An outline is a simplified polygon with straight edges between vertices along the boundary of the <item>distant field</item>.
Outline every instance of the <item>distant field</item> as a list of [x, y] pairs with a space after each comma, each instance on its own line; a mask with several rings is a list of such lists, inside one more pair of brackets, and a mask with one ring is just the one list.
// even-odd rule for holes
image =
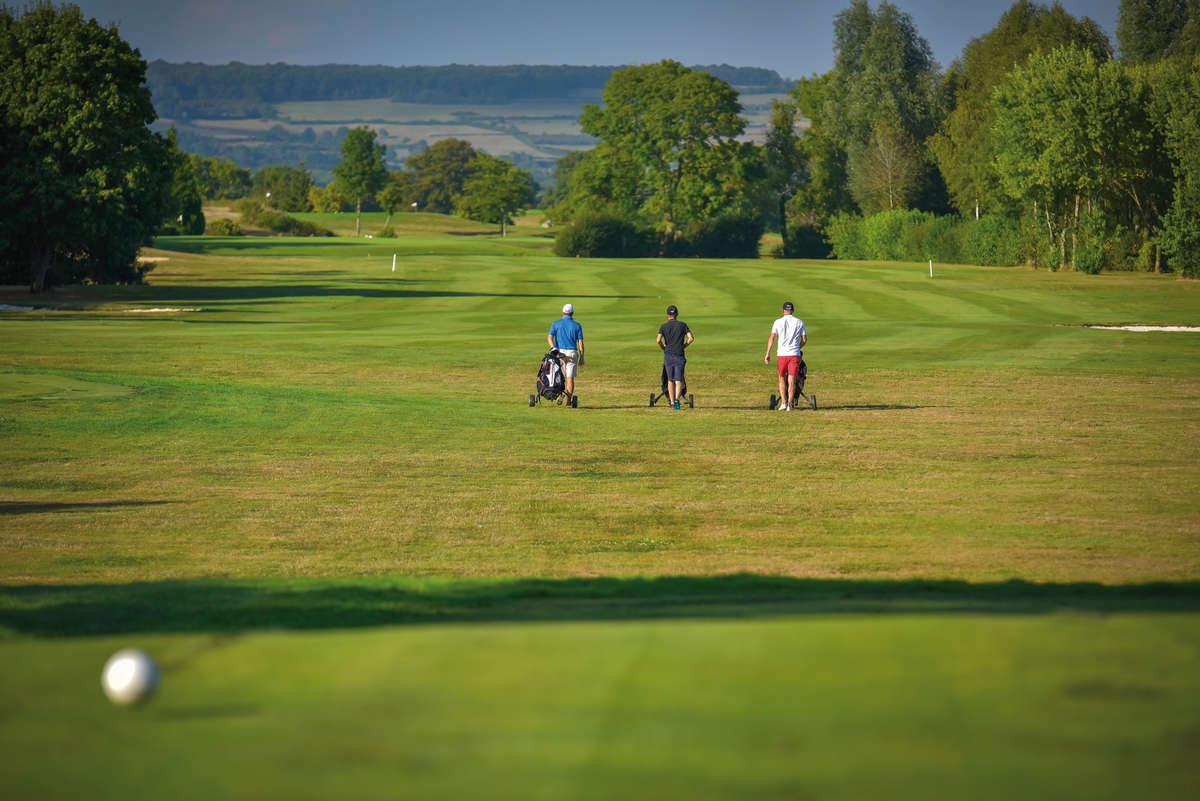
[[490, 119], [518, 120], [527, 118], [570, 117], [577, 119], [587, 100], [566, 100], [547, 102], [529, 102], [509, 104], [467, 104], [459, 105], [403, 103], [380, 98], [365, 100], [294, 102], [277, 104], [277, 112], [281, 118], [294, 123], [344, 123], [348, 121], [364, 121], [405, 123], [434, 121], [460, 123], [466, 115]]
[[[277, 117], [239, 120], [219, 119], [171, 120], [167, 121], [190, 135], [202, 137], [192, 144], [202, 149], [205, 140], [223, 147], [278, 152], [280, 144], [271, 140], [280, 130], [307, 147], [313, 144], [307, 138], [333, 134], [345, 127], [368, 125], [379, 132], [380, 141], [387, 145], [390, 165], [397, 168], [416, 148], [450, 137], [463, 139], [479, 149], [499, 157], [528, 159], [543, 182], [550, 178], [555, 160], [568, 153], [591, 148], [590, 140], [572, 141], [583, 136], [578, 123], [584, 104], [598, 99], [580, 97], [549, 101], [492, 105], [484, 104], [447, 105], [394, 102], [386, 98], [363, 100], [295, 102], [277, 104]], [[742, 96], [747, 124], [746, 138], [759, 143], [765, 139], [772, 101], [786, 99], [786, 94], [747, 94]], [[323, 180], [336, 158], [336, 153], [320, 151], [326, 166], [319, 170]]]
[[[394, 240], [163, 237], [146, 287], [63, 287], [47, 297], [0, 291], [0, 302], [43, 307], [0, 314], [0, 748], [0, 795], [6, 798], [361, 799], [833, 799], [1186, 798], [1200, 781], [1200, 499], [1200, 335], [1087, 330], [1081, 323], [1200, 324], [1200, 283], [1147, 274], [1084, 275], [956, 266], [836, 262], [555, 259], [534, 214], [508, 239], [466, 220], [399, 213]], [[589, 343], [577, 410], [527, 404], [547, 328], [565, 300], [575, 303]], [[818, 411], [768, 412], [775, 373], [761, 361], [767, 333], [783, 299], [793, 299], [809, 327], [808, 363]], [[113, 709], [97, 688], [103, 659], [128, 644], [148, 648], [165, 668], [162, 695], [142, 710]], [[695, 410], [649, 408], [662, 363], [653, 336], [672, 301], [697, 333], [687, 373]], [[343, 231], [353, 215], [307, 215]]]

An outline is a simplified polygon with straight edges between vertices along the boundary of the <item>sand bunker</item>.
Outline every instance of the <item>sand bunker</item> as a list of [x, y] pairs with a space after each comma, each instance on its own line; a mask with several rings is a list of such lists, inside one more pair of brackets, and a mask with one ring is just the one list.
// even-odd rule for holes
[[186, 307], [158, 307], [154, 308], [139, 308], [122, 310], [126, 313], [167, 313], [190, 312], [197, 312], [202, 310], [198, 308]]
[[1200, 332], [1200, 326], [1155, 325], [1144, 325], [1140, 324], [1115, 326], [1111, 325], [1090, 324], [1083, 327], [1106, 330], [1117, 330], [1139, 332]]

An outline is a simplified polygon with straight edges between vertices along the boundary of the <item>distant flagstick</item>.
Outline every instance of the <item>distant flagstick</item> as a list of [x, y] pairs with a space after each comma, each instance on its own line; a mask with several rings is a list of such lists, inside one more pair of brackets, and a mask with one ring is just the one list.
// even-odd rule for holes
[[394, 253], [393, 255], [391, 272], [392, 270], [393, 274], [396, 270], [396, 254]]

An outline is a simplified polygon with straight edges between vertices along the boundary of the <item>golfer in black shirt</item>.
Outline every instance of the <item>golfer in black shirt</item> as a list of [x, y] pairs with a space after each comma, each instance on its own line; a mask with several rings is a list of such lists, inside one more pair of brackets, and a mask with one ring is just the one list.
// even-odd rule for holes
[[678, 309], [674, 304], [667, 307], [667, 321], [661, 326], [657, 336], [657, 344], [664, 353], [664, 365], [667, 375], [667, 387], [672, 408], [676, 410], [680, 410], [680, 397], [683, 392], [686, 359], [683, 351], [694, 342], [694, 337], [686, 323], [678, 320]]

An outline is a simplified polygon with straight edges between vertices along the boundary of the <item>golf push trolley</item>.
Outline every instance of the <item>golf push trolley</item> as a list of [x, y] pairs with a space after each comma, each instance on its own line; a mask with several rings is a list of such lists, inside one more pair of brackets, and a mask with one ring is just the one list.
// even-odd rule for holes
[[[817, 401], [815, 393], [807, 396], [804, 391], [807, 374], [807, 365], [803, 358], [801, 358], [800, 365], [795, 388], [797, 396], [804, 398], [808, 407], [813, 410], [817, 410]], [[784, 398], [771, 393], [769, 401], [768, 409], [774, 410], [784, 403]], [[792, 398], [792, 402], [790, 405], [794, 408], [800, 405], [796, 402], [799, 398]]]
[[[665, 365], [662, 369], [660, 391], [659, 393], [649, 392], [649, 406], [654, 407], [658, 401], [664, 398], [669, 398], [667, 373]], [[690, 408], [694, 408], [694, 395], [688, 394], [686, 380], [681, 382], [680, 403], [685, 404]]]
[[538, 369], [535, 388], [537, 392], [529, 395], [528, 406], [533, 407], [543, 400], [574, 408], [578, 408], [578, 395], [567, 395], [565, 387], [565, 377], [563, 369], [562, 356], [558, 349], [552, 347], [543, 358]]

